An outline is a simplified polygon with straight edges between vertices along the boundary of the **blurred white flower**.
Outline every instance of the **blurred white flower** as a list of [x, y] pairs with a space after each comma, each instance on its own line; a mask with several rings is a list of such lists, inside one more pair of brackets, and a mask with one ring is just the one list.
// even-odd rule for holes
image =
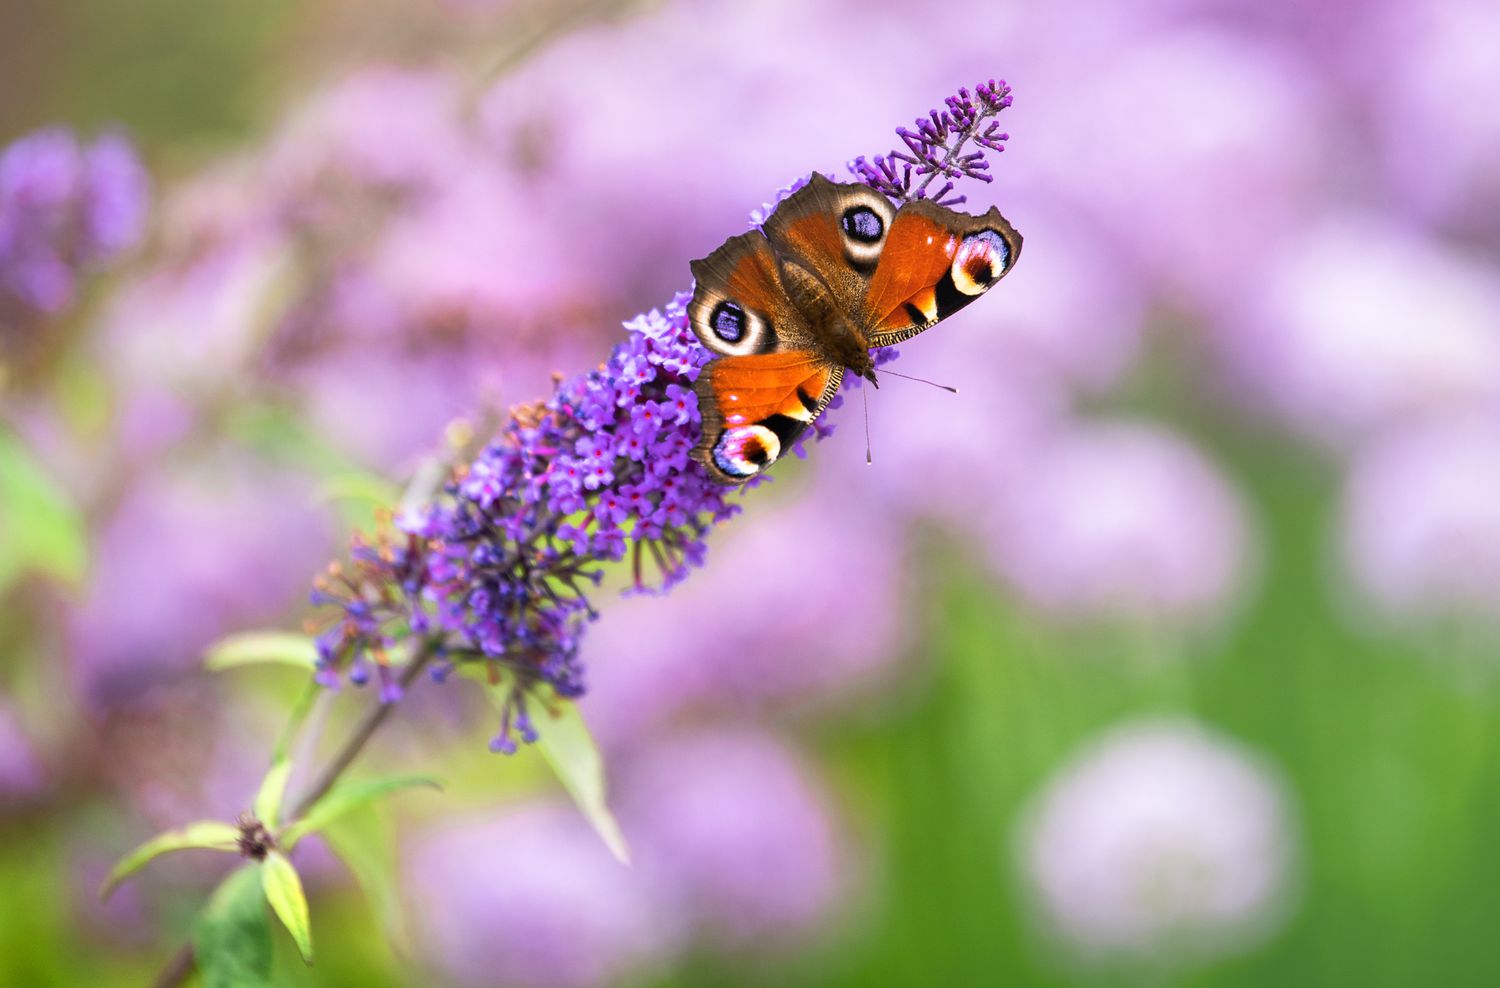
[[1256, 755], [1188, 720], [1142, 720], [1112, 729], [1069, 761], [1047, 784], [1023, 817], [1015, 845], [1020, 869], [1045, 928], [1078, 958], [1091, 961], [1132, 960], [1185, 963], [1243, 950], [1268, 937], [1285, 917], [1296, 851], [1287, 793], [1275, 772]]
[[1245, 581], [1250, 547], [1245, 512], [1233, 488], [1195, 448], [1167, 430], [1142, 424], [1077, 425], [1038, 447], [1024, 482], [998, 496], [987, 531], [993, 561], [1000, 573], [1028, 603], [1052, 615], [1076, 619], [1191, 621], [1219, 616]]
[[1280, 247], [1269, 259], [1264, 274], [1246, 285], [1246, 305], [1224, 340], [1237, 386], [1306, 435], [1336, 443], [1352, 441], [1388, 423], [1422, 413], [1500, 399], [1500, 294], [1494, 272], [1433, 240], [1368, 216], [1346, 215], [1326, 219]]
[[1394, 616], [1412, 617], [1469, 614], [1500, 618], [1500, 428], [1493, 413], [1408, 426], [1362, 451], [1352, 466], [1345, 491], [1342, 542], [1343, 559], [1349, 578], [1376, 604]]

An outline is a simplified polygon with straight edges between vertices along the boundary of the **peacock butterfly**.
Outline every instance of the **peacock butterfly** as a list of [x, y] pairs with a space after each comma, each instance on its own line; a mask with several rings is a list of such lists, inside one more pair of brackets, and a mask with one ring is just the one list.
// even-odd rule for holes
[[790, 447], [837, 393], [846, 370], [877, 383], [870, 349], [897, 345], [930, 327], [981, 296], [1013, 266], [1020, 253], [1023, 238], [995, 209], [974, 217], [920, 198], [895, 207], [885, 196], [862, 184], [837, 184], [815, 173], [808, 184], [781, 202], [760, 230], [738, 235], [690, 266], [697, 285], [687, 311], [694, 334], [717, 358], [706, 365], [696, 383], [704, 432], [694, 454], [722, 484], [740, 484], [764, 472]]

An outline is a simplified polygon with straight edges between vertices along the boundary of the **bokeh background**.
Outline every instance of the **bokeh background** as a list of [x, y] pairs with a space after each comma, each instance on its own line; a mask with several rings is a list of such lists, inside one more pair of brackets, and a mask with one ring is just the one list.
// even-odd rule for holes
[[[1001, 76], [1017, 90], [993, 185], [968, 187], [971, 208], [997, 203], [1027, 237], [1023, 262], [990, 298], [904, 348], [899, 369], [961, 387], [959, 397], [894, 380], [873, 397], [869, 467], [856, 407], [804, 463], [788, 463], [712, 541], [708, 566], [669, 596], [610, 600], [584, 648], [592, 685], [584, 708], [607, 753], [615, 807], [638, 860], [628, 871], [612, 861], [534, 755], [490, 756], [488, 717], [459, 684], [418, 687], [368, 760], [444, 775], [446, 792], [406, 796], [364, 836], [374, 909], [328, 852], [306, 846], [320, 964], [305, 970], [281, 940], [277, 982], [291, 985], [666, 986], [1495, 984], [1500, 968], [1500, 208], [1500, 9], [1488, 0], [1074, 0], [957, 4], [574, 0], [0, 1], [0, 299], [0, 985], [144, 984], [180, 939], [224, 863], [185, 855], [150, 870], [102, 906], [93, 891], [112, 859], [157, 829], [245, 809], [298, 676], [282, 671], [201, 672], [203, 648], [230, 630], [299, 626], [310, 578], [443, 443], [603, 358], [627, 319], [688, 287], [687, 263], [747, 226], [747, 214], [796, 176], [890, 148], [893, 130], [965, 83]], [[38, 223], [52, 223], [53, 253], [17, 247]]]

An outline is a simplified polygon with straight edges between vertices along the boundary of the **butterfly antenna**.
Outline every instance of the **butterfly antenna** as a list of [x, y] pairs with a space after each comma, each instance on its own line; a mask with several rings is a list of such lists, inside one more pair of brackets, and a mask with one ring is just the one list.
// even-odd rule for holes
[[871, 445], [869, 421], [869, 412], [868, 389], [860, 388], [863, 401], [864, 420], [867, 444], [867, 465], [873, 465], [872, 449]]
[[922, 378], [903, 374], [890, 370], [887, 368], [882, 368], [880, 372], [882, 375], [893, 376], [926, 384], [936, 387], [954, 394], [958, 394], [960, 390], [956, 387], [941, 384]]

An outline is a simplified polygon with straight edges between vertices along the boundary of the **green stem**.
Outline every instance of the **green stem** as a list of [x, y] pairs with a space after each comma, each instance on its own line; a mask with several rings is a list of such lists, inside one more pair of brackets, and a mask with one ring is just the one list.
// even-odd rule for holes
[[[367, 743], [398, 705], [394, 703], [377, 703], [366, 710], [339, 751], [309, 786], [284, 821], [288, 826], [307, 813], [334, 785], [359, 756]], [[193, 972], [195, 965], [192, 945], [190, 941], [181, 946], [152, 982], [152, 988], [179, 988]], [[434, 652], [430, 645], [424, 645], [402, 671], [399, 682], [403, 690], [409, 687], [433, 658]], [[288, 744], [290, 739], [311, 705], [308, 695], [304, 694], [293, 711], [292, 722], [278, 742], [278, 751]]]

